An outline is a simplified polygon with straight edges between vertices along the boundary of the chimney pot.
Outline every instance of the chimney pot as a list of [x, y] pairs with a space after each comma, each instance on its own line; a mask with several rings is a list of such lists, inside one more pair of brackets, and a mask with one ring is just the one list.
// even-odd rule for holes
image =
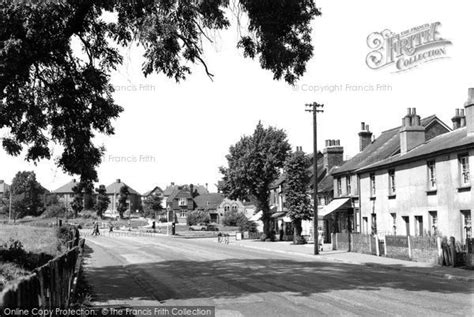
[[411, 108], [407, 108], [407, 116], [411, 116], [412, 115], [411, 110]]
[[465, 117], [465, 114], [464, 109], [460, 109], [460, 117]]
[[403, 125], [404, 127], [408, 127], [411, 126], [411, 117], [407, 116], [403, 118]]
[[117, 184], [118, 183], [121, 183], [121, 179], [116, 179]]
[[338, 138], [336, 141], [336, 145], [339, 146], [340, 146], [340, 141]]
[[455, 117], [459, 117], [460, 115], [460, 109], [456, 108], [455, 111]]
[[412, 109], [412, 116], [416, 115], [416, 109], [414, 106]]
[[367, 123], [366, 127], [366, 131], [369, 132], [370, 132], [369, 126]]
[[366, 129], [365, 122], [361, 122], [361, 131], [367, 130]]
[[466, 117], [462, 116], [464, 117], [460, 117], [459, 126], [459, 128], [465, 127], [466, 125]]
[[415, 115], [414, 118], [414, 120], [413, 125], [416, 126], [420, 126], [421, 124], [421, 120], [419, 115]]

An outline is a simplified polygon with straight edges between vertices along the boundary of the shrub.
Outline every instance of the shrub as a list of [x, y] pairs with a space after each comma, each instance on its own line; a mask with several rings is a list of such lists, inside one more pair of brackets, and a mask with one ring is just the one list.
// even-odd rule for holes
[[65, 245], [68, 241], [79, 238], [79, 233], [78, 228], [72, 225], [64, 225], [62, 226], [57, 228], [57, 229], [56, 235], [61, 244]]
[[226, 226], [238, 226], [241, 232], [242, 231], [257, 232], [257, 225], [254, 221], [250, 221], [243, 213], [233, 212], [225, 212], [223, 220], [223, 224]]
[[44, 218], [49, 218], [62, 217], [69, 216], [66, 208], [61, 204], [54, 204], [46, 207], [45, 211], [43, 212], [41, 216]]
[[196, 225], [202, 223], [209, 223], [210, 221], [210, 217], [208, 213], [203, 211], [197, 210], [196, 210], [188, 213], [187, 218], [187, 223], [189, 226]]

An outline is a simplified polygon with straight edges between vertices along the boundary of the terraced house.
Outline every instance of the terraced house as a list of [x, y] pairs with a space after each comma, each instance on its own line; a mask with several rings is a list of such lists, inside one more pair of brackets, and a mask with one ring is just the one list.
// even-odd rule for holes
[[403, 119], [403, 125], [399, 132], [400, 146], [400, 153], [361, 168], [357, 172], [360, 178], [360, 203], [363, 231], [367, 232], [369, 225], [375, 233], [422, 236], [437, 234], [452, 236], [461, 241], [472, 236], [471, 215], [474, 204], [474, 190], [472, 190], [474, 167], [474, 88], [470, 88], [464, 109], [457, 109], [452, 120], [454, 130], [426, 140], [426, 131], [421, 124], [419, 116], [411, 110]]
[[[374, 208], [379, 208], [380, 197], [376, 204], [365, 202], [361, 204], [362, 197], [367, 197], [367, 192], [371, 190], [381, 190], [385, 185], [378, 185], [379, 181], [370, 184], [379, 186], [370, 188], [361, 186], [366, 184], [366, 180], [361, 184], [360, 170], [367, 167], [391, 158], [395, 158], [404, 155], [404, 151], [411, 150], [417, 146], [436, 137], [451, 131], [449, 127], [434, 115], [421, 119], [416, 113], [416, 108], [410, 108], [407, 115], [410, 120], [411, 126], [405, 126], [409, 119], [404, 119], [404, 125], [382, 132], [380, 136], [374, 139], [368, 125], [363, 122], [359, 134], [359, 153], [346, 162], [332, 173], [334, 180], [334, 199], [325, 209], [326, 218], [329, 214], [334, 219], [332, 232], [352, 232], [371, 233], [377, 230], [377, 212], [373, 212]], [[378, 175], [370, 174], [369, 179], [373, 178]]]

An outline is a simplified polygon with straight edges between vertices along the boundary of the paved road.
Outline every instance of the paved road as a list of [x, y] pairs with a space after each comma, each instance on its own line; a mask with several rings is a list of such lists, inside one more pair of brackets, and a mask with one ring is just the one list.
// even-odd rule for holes
[[87, 276], [93, 279], [96, 285], [102, 285], [99, 298], [125, 303], [131, 298], [151, 301], [156, 300], [165, 305], [215, 305], [219, 316], [351, 316], [355, 315], [372, 316], [446, 316], [450, 315], [473, 316], [473, 285], [466, 282], [449, 280], [424, 275], [372, 268], [364, 266], [322, 261], [303, 256], [289, 256], [228, 245], [221, 245], [210, 239], [183, 239], [163, 237], [102, 237], [88, 239], [92, 252]]

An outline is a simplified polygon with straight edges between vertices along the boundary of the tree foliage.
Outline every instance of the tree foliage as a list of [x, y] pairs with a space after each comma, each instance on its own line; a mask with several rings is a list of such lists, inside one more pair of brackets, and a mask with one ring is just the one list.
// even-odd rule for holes
[[41, 214], [43, 210], [43, 195], [45, 192], [44, 188], [36, 181], [36, 174], [32, 171], [23, 171], [16, 174], [12, 181], [11, 189], [12, 199], [12, 211], [15, 219], [29, 215], [30, 216], [37, 216]]
[[301, 151], [297, 151], [287, 158], [284, 169], [286, 175], [285, 190], [285, 195], [288, 211], [288, 215], [292, 221], [295, 228], [295, 241], [300, 242], [304, 241], [301, 236], [302, 226], [301, 224], [302, 220], [311, 220], [312, 212], [310, 197], [309, 198], [308, 190], [310, 182], [310, 176], [308, 169], [311, 165], [311, 160]]
[[125, 218], [124, 217], [124, 214], [127, 209], [129, 204], [127, 202], [129, 194], [129, 190], [128, 186], [124, 185], [120, 188], [118, 203], [118, 205], [117, 210], [121, 219]]
[[[242, 32], [238, 45], [247, 57], [259, 59], [262, 68], [272, 71], [275, 79], [283, 79], [292, 84], [305, 72], [306, 65], [312, 54], [310, 21], [320, 14], [313, 0], [232, 0], [205, 1], [201, 0], [145, 0], [129, 1], [107, 0], [78, 0], [74, 1], [0, 1], [0, 129], [7, 128], [9, 133], [2, 139], [2, 146], [9, 154], [19, 156], [24, 149], [27, 160], [35, 161], [51, 158], [52, 142], [64, 148], [56, 163], [67, 173], [80, 175], [82, 180], [97, 180], [96, 167], [100, 164], [104, 148], [93, 143], [94, 136], [98, 133], [109, 135], [115, 133], [111, 121], [117, 118], [123, 109], [114, 102], [110, 75], [123, 61], [118, 48], [137, 43], [143, 48], [145, 61], [142, 68], [143, 74], [162, 73], [178, 81], [185, 79], [191, 72], [189, 65], [193, 63], [201, 64], [209, 78], [213, 76], [205, 62], [203, 40], [210, 40], [209, 32], [230, 27], [229, 15], [240, 12], [248, 17], [247, 32]], [[109, 22], [103, 17], [104, 13], [113, 13]]]
[[110, 204], [110, 199], [106, 193], [106, 189], [104, 185], [100, 185], [96, 190], [97, 196], [97, 200], [95, 206], [94, 206], [98, 217], [102, 218], [104, 213], [107, 209], [109, 204]]
[[278, 176], [279, 169], [282, 168], [291, 148], [284, 131], [271, 127], [266, 128], [259, 122], [252, 136], [244, 136], [234, 145], [230, 147], [229, 153], [226, 157], [228, 162], [228, 167], [221, 167], [220, 170], [223, 175], [223, 181], [222, 190], [229, 198], [234, 199], [247, 200], [251, 197], [255, 198], [257, 203], [257, 210], [262, 210], [262, 220], [264, 224], [264, 232], [268, 237], [270, 234], [270, 209], [269, 205], [270, 191], [270, 185]]
[[144, 212], [144, 216], [147, 217], [153, 218], [157, 215], [159, 215], [163, 208], [162, 207], [162, 197], [159, 195], [150, 194], [144, 201], [144, 206], [143, 210]]
[[73, 200], [71, 203], [71, 207], [73, 211], [75, 219], [76, 218], [77, 218], [79, 212], [81, 212], [84, 208], [84, 197], [83, 190], [84, 184], [82, 183], [78, 183], [72, 187], [73, 195]]
[[188, 212], [187, 217], [187, 225], [191, 226], [193, 225], [197, 225], [201, 223], [209, 223], [210, 221], [210, 217], [209, 213], [201, 210], [196, 210]]

